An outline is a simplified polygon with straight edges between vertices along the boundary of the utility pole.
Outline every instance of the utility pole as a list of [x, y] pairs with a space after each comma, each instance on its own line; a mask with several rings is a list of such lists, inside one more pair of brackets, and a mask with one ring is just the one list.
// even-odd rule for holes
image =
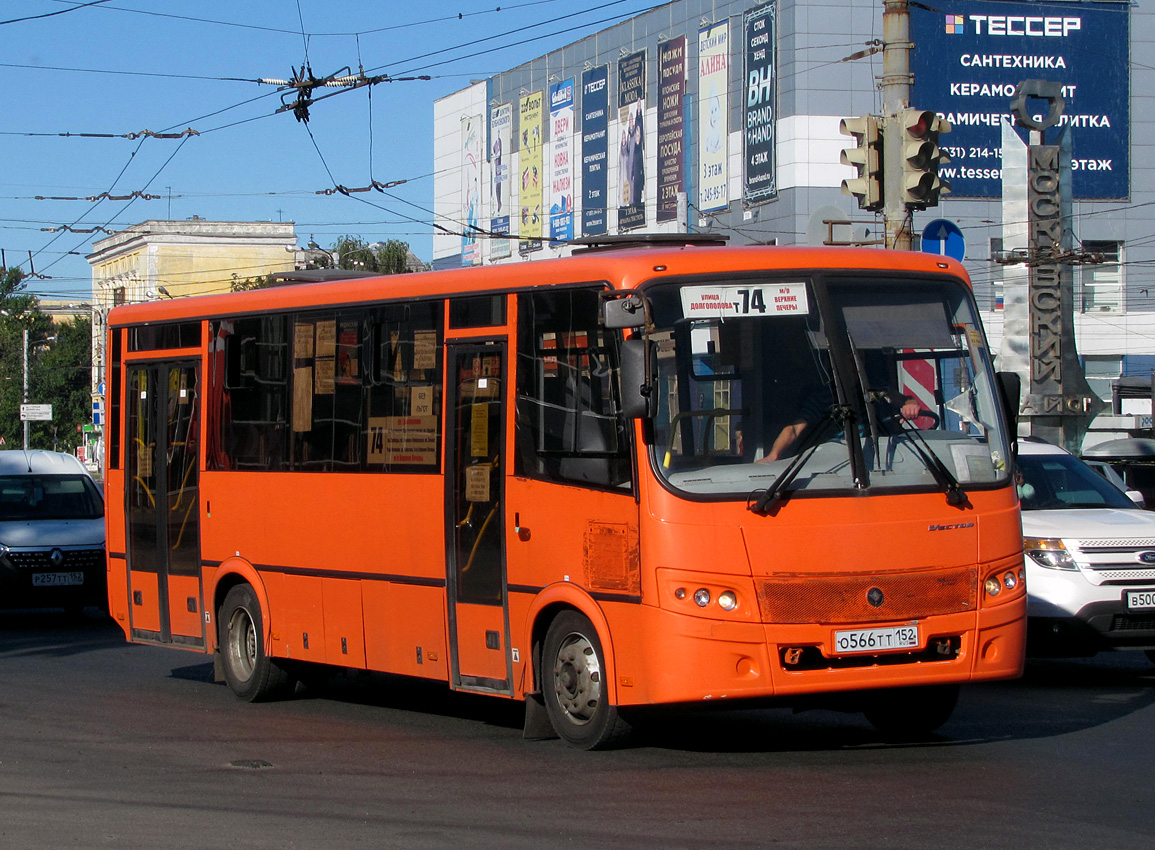
[[910, 102], [911, 77], [909, 55], [911, 47], [908, 0], [884, 0], [883, 27], [882, 121], [884, 127], [883, 138], [883, 209], [886, 249], [910, 250], [912, 242], [910, 229], [907, 225], [909, 214], [905, 204], [903, 180], [904, 135], [901, 119]]
[[939, 178], [939, 166], [949, 161], [938, 146], [939, 133], [951, 132], [951, 125], [931, 110], [914, 109], [909, 106], [912, 81], [910, 69], [910, 25], [908, 0], [884, 0], [883, 37], [882, 114], [843, 119], [840, 123], [840, 133], [856, 138], [857, 147], [843, 150], [839, 161], [857, 168], [857, 177], [842, 181], [842, 193], [857, 197], [860, 209], [883, 213], [884, 223], [884, 248], [909, 251], [913, 246], [910, 212], [938, 205], [940, 194], [949, 194], [950, 186]]

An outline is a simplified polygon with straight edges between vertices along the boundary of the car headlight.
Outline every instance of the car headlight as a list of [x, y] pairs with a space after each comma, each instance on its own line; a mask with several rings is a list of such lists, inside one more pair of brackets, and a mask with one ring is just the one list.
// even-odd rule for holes
[[1078, 567], [1073, 558], [1059, 539], [1034, 538], [1026, 537], [1024, 541], [1024, 551], [1038, 565], [1049, 569], [1077, 571]]

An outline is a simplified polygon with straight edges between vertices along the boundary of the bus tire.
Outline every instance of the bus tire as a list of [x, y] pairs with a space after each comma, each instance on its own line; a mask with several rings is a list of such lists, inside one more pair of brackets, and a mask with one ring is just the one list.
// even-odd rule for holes
[[263, 623], [260, 605], [251, 587], [245, 583], [229, 589], [218, 613], [218, 645], [226, 682], [236, 696], [248, 702], [264, 701], [288, 695], [295, 685], [295, 680], [283, 666], [270, 657], [265, 650]]
[[917, 740], [929, 736], [948, 721], [957, 703], [960, 687], [956, 684], [889, 689], [867, 694], [864, 712], [867, 720], [889, 740]]
[[559, 736], [573, 747], [588, 750], [611, 747], [623, 741], [630, 734], [630, 726], [621, 718], [617, 706], [610, 703], [608, 684], [605, 678], [605, 658], [597, 632], [590, 620], [576, 611], [561, 612], [551, 624], [545, 638], [542, 659], [542, 691], [550, 723]]

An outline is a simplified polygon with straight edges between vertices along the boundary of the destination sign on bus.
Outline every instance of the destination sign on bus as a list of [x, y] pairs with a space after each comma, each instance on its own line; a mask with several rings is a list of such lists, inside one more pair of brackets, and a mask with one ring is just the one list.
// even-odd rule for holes
[[721, 317], [789, 315], [807, 315], [809, 310], [805, 285], [800, 283], [756, 286], [711, 286], [685, 287], [681, 290], [683, 313], [687, 318], [716, 316]]

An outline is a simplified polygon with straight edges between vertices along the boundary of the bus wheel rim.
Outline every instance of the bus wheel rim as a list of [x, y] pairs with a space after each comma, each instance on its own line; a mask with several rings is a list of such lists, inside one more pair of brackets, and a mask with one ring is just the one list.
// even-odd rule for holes
[[593, 719], [602, 699], [602, 678], [599, 658], [593, 644], [586, 636], [572, 632], [561, 643], [554, 662], [554, 683], [557, 700], [567, 719], [577, 725], [585, 725]]
[[248, 611], [243, 608], [239, 608], [233, 614], [229, 623], [229, 651], [234, 670], [244, 681], [251, 678], [257, 659], [257, 636], [254, 622]]

